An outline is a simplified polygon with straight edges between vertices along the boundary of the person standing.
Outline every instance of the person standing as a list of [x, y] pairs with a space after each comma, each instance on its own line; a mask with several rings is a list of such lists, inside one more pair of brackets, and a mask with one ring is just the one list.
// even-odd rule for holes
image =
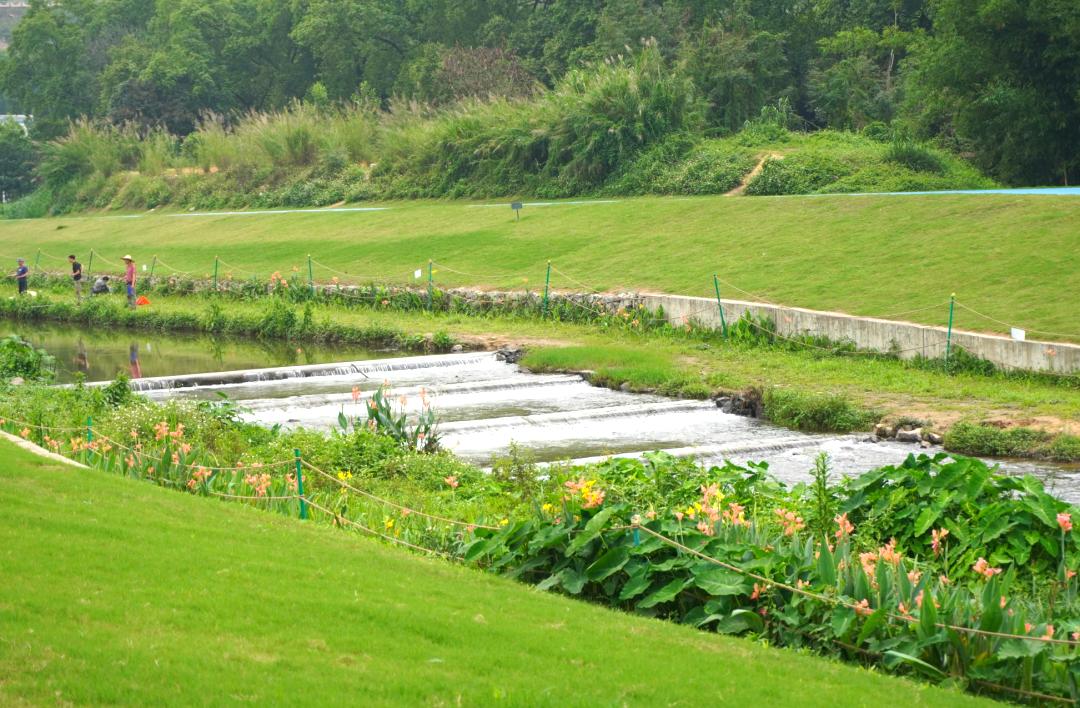
[[125, 273], [125, 281], [129, 307], [134, 310], [136, 307], [136, 272], [134, 260], [129, 254], [123, 257], [126, 266]]
[[68, 259], [72, 267], [72, 278], [78, 305], [81, 304], [82, 292], [82, 264], [76, 260], [76, 255], [69, 255]]
[[18, 287], [18, 293], [21, 295], [27, 291], [28, 277], [29, 269], [23, 258], [17, 258], [17, 269], [10, 275], [16, 279]]

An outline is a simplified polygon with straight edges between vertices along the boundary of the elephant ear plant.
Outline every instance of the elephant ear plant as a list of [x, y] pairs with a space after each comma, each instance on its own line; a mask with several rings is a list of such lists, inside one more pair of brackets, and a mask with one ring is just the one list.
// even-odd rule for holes
[[[366, 415], [349, 417], [343, 409], [338, 416], [338, 424], [344, 432], [362, 427], [391, 437], [403, 447], [424, 452], [436, 452], [439, 448], [438, 420], [425, 389], [421, 389], [419, 394], [420, 408], [414, 422], [410, 420], [407, 397], [403, 395], [393, 399], [389, 383], [384, 382], [365, 403]], [[359, 388], [353, 387], [353, 401], [356, 406], [361, 398]]]

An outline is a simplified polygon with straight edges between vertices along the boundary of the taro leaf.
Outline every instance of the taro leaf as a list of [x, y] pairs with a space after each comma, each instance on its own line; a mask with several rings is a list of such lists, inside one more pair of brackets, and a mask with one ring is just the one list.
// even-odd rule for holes
[[995, 539], [1016, 525], [1017, 522], [1011, 520], [1005, 515], [999, 517], [989, 524], [983, 533], [982, 540], [982, 544], [988, 544]]
[[629, 551], [626, 546], [621, 546], [610, 549], [602, 555], [593, 563], [587, 568], [586, 573], [589, 580], [596, 581], [601, 581], [618, 571], [626, 564], [629, 559]]
[[997, 659], [1029, 658], [1037, 656], [1049, 647], [1049, 643], [1018, 639], [1012, 639], [1003, 641], [996, 653]]
[[659, 589], [653, 592], [638, 603], [637, 609], [646, 609], [662, 603], [672, 601], [687, 585], [690, 580], [683, 578], [675, 578]]
[[694, 573], [693, 581], [696, 586], [713, 596], [721, 596], [747, 594], [749, 590], [745, 578], [738, 574], [720, 567], [710, 567]]
[[584, 528], [574, 540], [570, 543], [565, 552], [568, 557], [580, 551], [587, 544], [596, 538], [600, 533], [603, 527], [615, 511], [614, 507], [604, 508], [588, 521]]
[[845, 607], [837, 606], [832, 613], [831, 626], [834, 636], [839, 639], [844, 639], [849, 632], [856, 616], [855, 610], [849, 607]]
[[716, 631], [722, 633], [733, 634], [748, 630], [759, 632], [763, 630], [763, 620], [757, 613], [744, 609], [736, 609], [729, 616], [722, 619], [716, 624]]
[[348, 431], [348, 420], [343, 412], [339, 411], [337, 418], [339, 425], [343, 431]]
[[914, 534], [920, 536], [933, 526], [941, 513], [942, 509], [935, 506], [930, 506], [923, 509], [915, 523]]
[[526, 573], [545, 565], [549, 562], [549, 558], [542, 556], [534, 556], [510, 572], [508, 576], [512, 578], [517, 578]]
[[545, 591], [553, 588], [559, 584], [561, 580], [561, 573], [557, 573], [550, 576], [535, 586], [537, 590]]
[[943, 678], [947, 675], [932, 665], [916, 657], [896, 651], [890, 650], [883, 653], [887, 656], [898, 659], [901, 661], [926, 670], [938, 677]]
[[559, 573], [560, 580], [563, 586], [570, 594], [579, 594], [589, 579], [584, 573], [578, 571], [572, 567], [568, 567]]
[[618, 599], [624, 601], [631, 599], [639, 595], [647, 589], [651, 583], [651, 579], [647, 571], [636, 576], [632, 576], [623, 587]]

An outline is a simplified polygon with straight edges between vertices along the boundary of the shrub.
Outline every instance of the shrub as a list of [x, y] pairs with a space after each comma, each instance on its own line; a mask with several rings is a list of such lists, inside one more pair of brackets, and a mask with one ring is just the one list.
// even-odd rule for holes
[[43, 350], [36, 349], [33, 344], [17, 335], [12, 334], [0, 340], [0, 378], [7, 380], [14, 377], [20, 377], [26, 381], [49, 381], [55, 376], [55, 359]]
[[878, 413], [858, 408], [843, 396], [832, 394], [812, 394], [782, 389], [769, 389], [764, 396], [764, 411], [767, 418], [776, 424], [795, 429], [813, 432], [847, 432], [868, 427], [880, 417]]
[[1005, 457], [1033, 457], [1067, 462], [1080, 460], [1080, 437], [1064, 434], [1055, 436], [1046, 432], [1024, 427], [1002, 428], [998, 426], [963, 422], [954, 425], [946, 432], [944, 442], [947, 449], [965, 454]]
[[771, 158], [767, 159], [761, 172], [747, 185], [746, 194], [756, 196], [767, 196], [805, 194], [817, 192], [853, 172], [853, 168], [829, 154], [810, 150], [805, 150], [783, 158]]
[[944, 166], [938, 154], [929, 148], [910, 141], [894, 141], [885, 152], [884, 159], [904, 166], [914, 171], [939, 174], [944, 172]]

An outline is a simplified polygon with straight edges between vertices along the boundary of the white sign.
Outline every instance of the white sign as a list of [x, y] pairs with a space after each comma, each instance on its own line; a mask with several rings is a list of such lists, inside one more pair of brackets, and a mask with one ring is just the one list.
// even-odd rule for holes
[[1026, 332], [1022, 329], [1016, 328], [1011, 328], [1011, 336], [1013, 340], [1020, 341], [1025, 341]]
[[422, 277], [422, 269], [418, 269], [414, 271], [414, 278], [418, 279]]
[[143, 272], [146, 272], [147, 270], [147, 266], [146, 264], [142, 264], [142, 268]]

